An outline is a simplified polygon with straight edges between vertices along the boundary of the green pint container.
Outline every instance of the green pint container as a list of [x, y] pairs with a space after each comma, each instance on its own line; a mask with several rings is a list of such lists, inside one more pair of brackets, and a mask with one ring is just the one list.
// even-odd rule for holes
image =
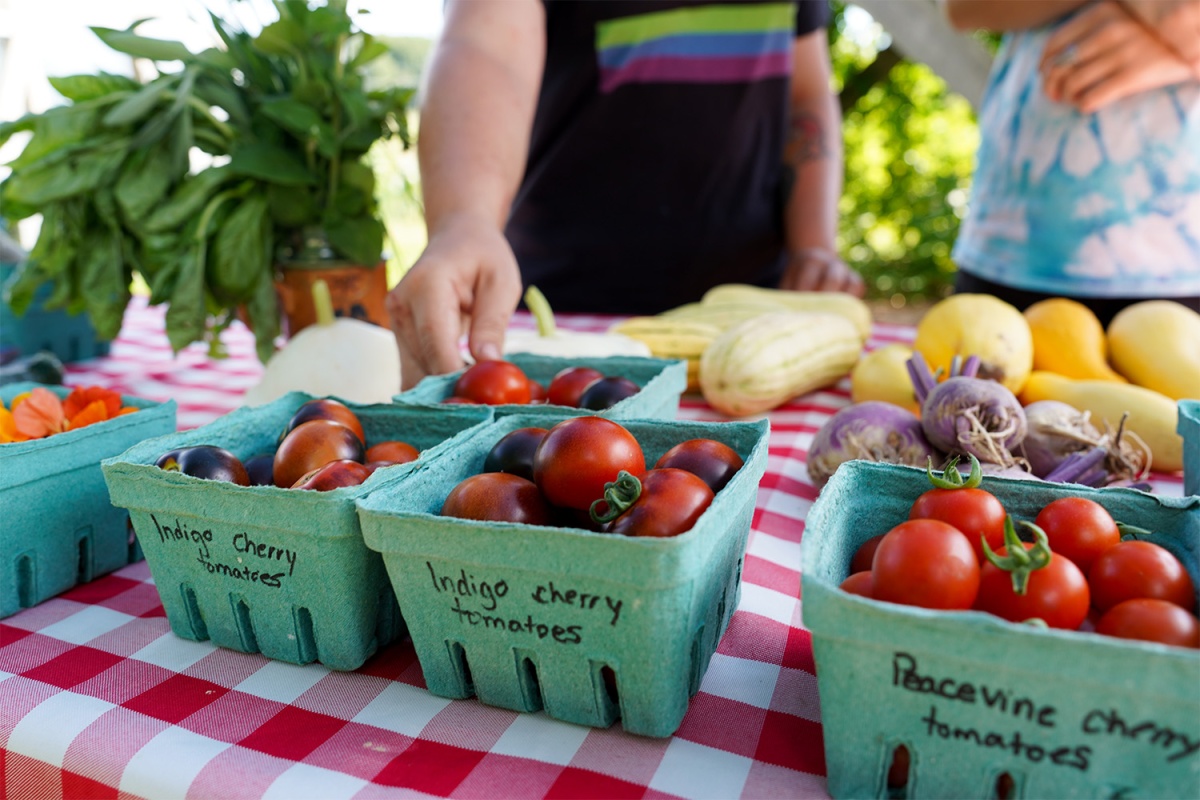
[[379, 648], [403, 634], [403, 625], [379, 555], [364, 546], [353, 501], [373, 488], [406, 477], [442, 448], [453, 447], [469, 430], [491, 420], [490, 410], [481, 407], [411, 408], [390, 404], [360, 405], [347, 402], [363, 423], [368, 445], [398, 438], [422, 451], [419, 460], [378, 470], [361, 485], [320, 492], [205, 480], [154, 466], [160, 455], [175, 448], [205, 444], [224, 447], [242, 459], [273, 451], [290, 418], [312, 396], [294, 391], [266, 405], [235, 410], [202, 427], [145, 442], [102, 464], [114, 504], [128, 508], [173, 632], [185, 639], [210, 640], [216, 645], [292, 663], [320, 662], [335, 670], [354, 670]]
[[650, 466], [671, 446], [691, 438], [712, 438], [730, 445], [745, 462], [690, 531], [668, 539], [634, 538], [573, 528], [476, 521], [439, 516], [449, 490], [481, 469], [486, 454], [503, 435], [522, 426], [548, 427], [562, 416], [504, 416], [455, 449], [442, 452], [410, 480], [373, 491], [358, 503], [366, 543], [383, 555], [430, 692], [450, 699], [477, 696], [482, 703], [520, 711], [544, 710], [551, 718], [602, 728], [619, 719], [627, 732], [663, 738], [677, 730], [739, 599], [741, 570], [760, 478], [766, 465], [768, 424], [764, 421], [712, 423], [642, 420], [620, 421], [638, 440]]
[[[829, 790], [836, 798], [994, 798], [1000, 781], [1011, 780], [1016, 798], [1191, 798], [1200, 791], [1200, 651], [1106, 637], [1094, 633], [1038, 629], [977, 612], [942, 612], [876, 601], [840, 591], [852, 555], [863, 542], [905, 520], [912, 502], [931, 485], [922, 469], [852, 460], [838, 469], [809, 512], [802, 542], [803, 624], [811, 631], [820, 698]], [[1182, 560], [1196, 585], [1200, 587], [1200, 497], [1168, 498], [1136, 491], [985, 477], [983, 487], [996, 495], [1015, 519], [1032, 520], [1045, 503], [1072, 495], [1097, 500], [1118, 520], [1154, 531], [1155, 540]], [[912, 759], [906, 788], [889, 793], [885, 778], [895, 750], [904, 745]]]

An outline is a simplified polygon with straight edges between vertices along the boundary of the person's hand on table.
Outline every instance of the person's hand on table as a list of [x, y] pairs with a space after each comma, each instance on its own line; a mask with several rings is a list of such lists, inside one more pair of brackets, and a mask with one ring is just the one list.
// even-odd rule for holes
[[386, 303], [400, 353], [402, 389], [412, 388], [424, 376], [455, 371], [464, 365], [458, 342], [464, 331], [468, 335], [468, 350], [477, 360], [500, 358], [507, 324], [520, 299], [521, 281], [515, 257], [502, 232], [487, 220], [462, 217], [448, 220], [432, 235], [421, 257], [390, 292]]
[[1083, 113], [1092, 113], [1113, 102], [1140, 92], [1194, 79], [1195, 75], [1189, 64], [1115, 0], [1106, 0], [1087, 8], [1056, 30], [1047, 41], [1039, 67], [1046, 96], [1052, 100], [1076, 106]]
[[864, 295], [865, 287], [861, 276], [847, 265], [835, 252], [824, 248], [803, 248], [791, 253], [779, 288], [794, 291], [825, 291], [844, 292], [860, 297]]

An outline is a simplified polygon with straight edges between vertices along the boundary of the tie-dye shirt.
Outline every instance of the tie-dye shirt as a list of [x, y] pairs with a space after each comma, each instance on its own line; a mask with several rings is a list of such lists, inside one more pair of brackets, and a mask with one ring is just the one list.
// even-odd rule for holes
[[1130, 96], [1088, 116], [1045, 97], [1037, 66], [1052, 27], [1007, 35], [997, 56], [979, 116], [981, 136], [968, 216], [961, 228], [953, 255], [960, 268], [974, 276], [1023, 290], [1086, 297], [1164, 297], [1200, 295], [1200, 80]]
[[546, 0], [546, 61], [525, 174], [505, 230], [527, 284], [537, 284], [557, 310], [646, 314], [697, 300], [709, 286], [728, 282], [778, 284], [784, 265], [784, 206], [789, 186], [783, 158], [795, 38], [802, 35], [822, 35], [829, 13], [826, 0], [763, 2], [757, 0], [637, 0]]

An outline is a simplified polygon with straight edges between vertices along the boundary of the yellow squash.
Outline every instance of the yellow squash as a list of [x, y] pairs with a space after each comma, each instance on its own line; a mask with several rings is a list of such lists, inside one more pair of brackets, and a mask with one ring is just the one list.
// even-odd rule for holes
[[912, 354], [912, 349], [904, 344], [894, 343], [879, 347], [864, 354], [851, 371], [851, 401], [857, 403], [874, 400], [888, 402], [919, 414], [919, 406], [914, 395], [913, 385], [907, 369], [907, 362]]
[[1147, 445], [1152, 455], [1152, 470], [1169, 472], [1182, 470], [1183, 440], [1177, 432], [1177, 407], [1173, 400], [1158, 392], [1134, 384], [1097, 380], [1078, 380], [1039, 370], [1030, 375], [1020, 395], [1023, 406], [1042, 400], [1059, 400], [1079, 410], [1089, 412], [1091, 420], [1098, 428], [1105, 424], [1113, 431], [1119, 425], [1124, 414], [1128, 413], [1125, 429], [1133, 433]]
[[1033, 358], [1033, 343], [1029, 325], [1020, 311], [1010, 304], [990, 295], [969, 293], [952, 295], [931, 307], [918, 324], [913, 349], [921, 353], [932, 369], [948, 372], [954, 357], [978, 356], [981, 362], [979, 377], [994, 379], [1016, 393], [1020, 391], [1032, 368]]
[[1107, 331], [1113, 366], [1123, 375], [1135, 384], [1154, 390], [1173, 399], [1200, 399], [1200, 314], [1176, 302], [1165, 300], [1148, 300], [1128, 306], [1113, 318]]
[[1023, 312], [1031, 332], [1033, 344], [1033, 370], [1047, 371], [1072, 378], [1127, 382], [1108, 365], [1108, 345], [1103, 325], [1090, 308], [1074, 300], [1056, 297], [1034, 303]]

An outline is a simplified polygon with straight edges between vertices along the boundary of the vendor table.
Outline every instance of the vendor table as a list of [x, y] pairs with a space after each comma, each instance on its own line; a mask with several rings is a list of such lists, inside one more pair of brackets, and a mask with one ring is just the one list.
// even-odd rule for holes
[[[805, 453], [819, 426], [848, 401], [848, 380], [772, 411], [768, 466], [759, 490], [744, 566], [741, 602], [680, 728], [671, 738], [653, 739], [625, 734], [618, 725], [600, 730], [428, 694], [410, 642], [389, 645], [354, 673], [335, 673], [318, 664], [292, 665], [174, 637], [144, 561], [0, 621], [0, 797], [267, 798], [498, 797], [827, 798], [820, 709], [809, 634], [801, 624], [800, 545], [806, 513], [818, 493], [806, 476]], [[173, 356], [163, 333], [163, 312], [135, 298], [109, 356], [69, 367], [67, 384], [108, 386], [130, 395], [177, 402], [179, 428], [199, 426], [238, 406], [241, 395], [261, 374], [249, 332], [237, 326], [224, 335], [230, 357], [213, 361], [199, 345]], [[912, 328], [877, 323], [867, 347], [912, 340]], [[723, 420], [696, 396], [683, 397], [680, 419]], [[604, 330], [612, 318], [563, 316], [559, 324], [576, 330]], [[1179, 476], [1155, 476], [1156, 492], [1180, 495]], [[515, 326], [531, 327], [528, 316], [518, 315]]]

